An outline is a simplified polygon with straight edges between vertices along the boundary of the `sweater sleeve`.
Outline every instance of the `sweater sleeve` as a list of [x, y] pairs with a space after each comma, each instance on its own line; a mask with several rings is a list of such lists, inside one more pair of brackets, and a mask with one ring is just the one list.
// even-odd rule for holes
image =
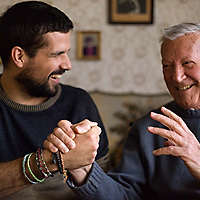
[[100, 168], [97, 163], [94, 163], [93, 167], [86, 183], [80, 187], [74, 189], [74, 191], [80, 195], [82, 199], [109, 200], [129, 200], [133, 199], [134, 200], [138, 200], [145, 199], [144, 196], [147, 191], [146, 184], [146, 180], [144, 163], [141, 149], [139, 149], [140, 141], [139, 133], [136, 127], [130, 133], [123, 151], [123, 157], [121, 162], [119, 166], [114, 170], [110, 171], [106, 174]]
[[109, 173], [107, 174], [101, 169], [97, 163], [94, 163], [86, 184], [85, 184], [80, 187], [73, 187], [71, 184], [71, 189], [77, 194], [81, 197], [82, 200], [123, 200], [141, 200], [141, 199], [137, 193], [131, 187], [131, 185], [125, 184], [127, 185], [123, 185], [114, 179], [114, 174], [110, 175]]

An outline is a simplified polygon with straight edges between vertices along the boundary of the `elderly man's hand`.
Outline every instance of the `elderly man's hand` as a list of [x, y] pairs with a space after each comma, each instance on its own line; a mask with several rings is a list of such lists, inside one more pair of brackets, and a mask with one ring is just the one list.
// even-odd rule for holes
[[192, 175], [199, 179], [200, 179], [200, 144], [194, 135], [189, 129], [182, 119], [174, 113], [162, 106], [161, 111], [162, 111], [164, 115], [158, 114], [152, 112], [151, 114], [151, 118], [159, 122], [169, 128], [169, 130], [163, 128], [149, 127], [148, 126], [148, 131], [152, 133], [160, 136], [168, 140], [165, 147], [161, 148], [158, 149], [153, 151], [153, 154], [157, 156], [162, 155], [172, 155], [178, 157], [179, 157], [183, 160], [190, 171]]
[[81, 122], [74, 125], [72, 125], [69, 121], [65, 120], [63, 120], [58, 123], [58, 127], [54, 129], [53, 133], [50, 134], [44, 142], [43, 145], [44, 148], [52, 152], [57, 152], [55, 151], [60, 150], [63, 154], [64, 159], [65, 167], [70, 170], [77, 169], [81, 167], [89, 165], [94, 162], [99, 144], [99, 136], [101, 132], [101, 131], [100, 127], [98, 127], [96, 122], [92, 122], [88, 120], [84, 120]]

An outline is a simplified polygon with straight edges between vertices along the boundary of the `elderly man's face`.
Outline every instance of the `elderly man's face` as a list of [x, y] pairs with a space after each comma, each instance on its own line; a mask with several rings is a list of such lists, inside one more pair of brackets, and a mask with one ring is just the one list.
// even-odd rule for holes
[[174, 40], [165, 40], [161, 48], [162, 61], [164, 78], [169, 91], [175, 100], [177, 104], [187, 109], [190, 108], [200, 109], [200, 33], [192, 33], [182, 36], [181, 36]]

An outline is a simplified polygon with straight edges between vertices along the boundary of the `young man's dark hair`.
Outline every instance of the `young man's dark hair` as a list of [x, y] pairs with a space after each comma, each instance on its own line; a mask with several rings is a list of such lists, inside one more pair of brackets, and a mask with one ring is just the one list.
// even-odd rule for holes
[[0, 18], [0, 55], [3, 63], [5, 67], [9, 61], [11, 50], [14, 46], [19, 46], [24, 49], [28, 56], [34, 57], [38, 49], [42, 47], [46, 44], [43, 36], [45, 33], [58, 31], [59, 32], [66, 33], [73, 29], [73, 24], [71, 20], [61, 11], [55, 7], [49, 5], [43, 2], [37, 1], [25, 1], [27, 2], [22, 2], [15, 5], [8, 9]]

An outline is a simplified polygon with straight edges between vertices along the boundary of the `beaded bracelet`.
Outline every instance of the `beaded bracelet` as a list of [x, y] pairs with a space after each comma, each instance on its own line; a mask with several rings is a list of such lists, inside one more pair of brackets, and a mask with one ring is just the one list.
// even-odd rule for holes
[[51, 176], [52, 178], [53, 176], [53, 175], [49, 170], [47, 166], [45, 161], [44, 161], [42, 153], [42, 149], [40, 148], [38, 148], [36, 152], [36, 162], [39, 169], [44, 176], [45, 177], [47, 178]]
[[48, 175], [44, 169], [43, 170], [42, 164], [40, 158], [40, 154], [38, 150], [36, 152], [36, 158], [35, 156], [37, 167], [38, 165], [38, 168], [42, 174], [43, 174], [45, 178], [48, 178]]
[[41, 179], [37, 178], [33, 172], [32, 171], [30, 165], [30, 159], [33, 154], [34, 153], [30, 153], [28, 156], [27, 161], [27, 165], [29, 172], [35, 180], [36, 181], [39, 183], [41, 183], [45, 181], [45, 178]]
[[62, 165], [62, 170], [63, 174], [64, 182], [66, 182], [68, 178], [67, 171], [66, 169], [65, 171], [64, 165], [64, 161], [63, 156], [61, 152], [60, 153], [59, 151]]
[[61, 159], [61, 155], [59, 151], [57, 151], [57, 152], [52, 154], [52, 163], [57, 165], [58, 167], [58, 171], [61, 173], [59, 174], [63, 174], [63, 169]]
[[26, 178], [29, 182], [33, 184], [37, 184], [39, 182], [32, 181], [28, 176], [26, 173], [26, 168], [25, 168], [27, 157], [28, 159], [29, 154], [26, 154], [24, 157], [22, 165], [23, 171], [23, 173]]
[[67, 170], [65, 170], [64, 166], [64, 162], [62, 154], [60, 151], [55, 152], [57, 153], [53, 153], [52, 162], [55, 164], [57, 164], [59, 172], [60, 172], [61, 175], [62, 173], [64, 180], [64, 182], [66, 182], [68, 177], [67, 174]]

